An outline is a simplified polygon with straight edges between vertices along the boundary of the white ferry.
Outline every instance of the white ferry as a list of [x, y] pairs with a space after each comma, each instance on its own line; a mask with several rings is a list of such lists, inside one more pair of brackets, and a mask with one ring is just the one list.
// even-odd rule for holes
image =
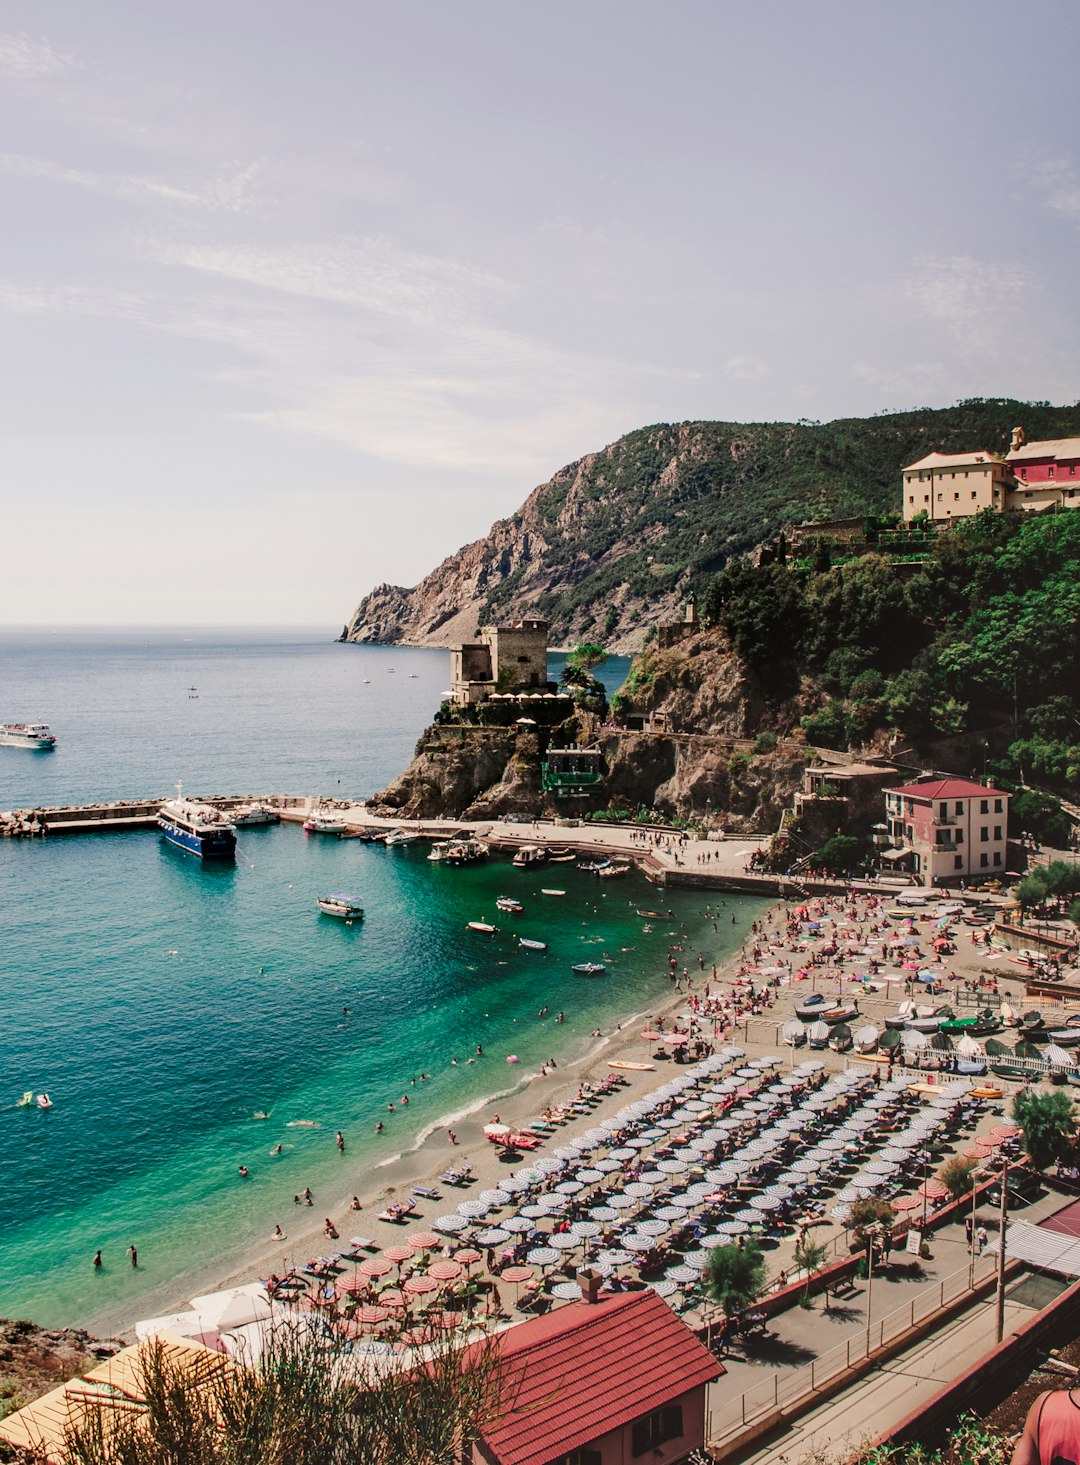
[[46, 724], [9, 723], [0, 725], [0, 745], [16, 746], [42, 751], [52, 750], [56, 744], [56, 738]]
[[317, 898], [316, 903], [319, 910], [324, 914], [348, 921], [363, 919], [364, 909], [358, 902], [356, 897], [345, 893], [334, 893], [326, 896]]
[[236, 839], [235, 829], [224, 813], [213, 806], [182, 797], [182, 784], [177, 784], [177, 798], [168, 801], [159, 809], [158, 823], [167, 841], [202, 858], [234, 858]]

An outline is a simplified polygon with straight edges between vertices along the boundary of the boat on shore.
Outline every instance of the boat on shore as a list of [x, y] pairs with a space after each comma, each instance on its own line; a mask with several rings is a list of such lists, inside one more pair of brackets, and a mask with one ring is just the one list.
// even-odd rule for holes
[[250, 803], [239, 807], [231, 811], [229, 817], [234, 826], [241, 827], [248, 827], [278, 824], [280, 820], [280, 812], [260, 803]]
[[50, 751], [54, 749], [57, 741], [46, 724], [9, 723], [0, 725], [0, 745], [20, 747], [38, 751]]
[[182, 784], [177, 783], [177, 797], [161, 805], [158, 814], [158, 825], [168, 842], [201, 858], [231, 859], [235, 856], [236, 836], [234, 826], [221, 811], [213, 806], [183, 797]]
[[304, 832], [339, 836], [345, 832], [346, 828], [345, 821], [337, 811], [320, 806], [312, 810], [303, 823]]
[[355, 896], [345, 893], [333, 893], [316, 899], [316, 904], [320, 912], [326, 915], [349, 922], [363, 919], [364, 910]]

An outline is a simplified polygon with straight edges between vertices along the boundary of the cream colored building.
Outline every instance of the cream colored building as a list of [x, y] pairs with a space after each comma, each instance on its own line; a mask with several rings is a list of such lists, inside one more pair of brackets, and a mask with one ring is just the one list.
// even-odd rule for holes
[[1011, 505], [1008, 500], [1016, 481], [1010, 465], [985, 450], [958, 454], [931, 453], [903, 470], [903, 519], [909, 521], [924, 513], [932, 522], [945, 522], [977, 514], [987, 509], [1002, 512]]
[[458, 704], [467, 706], [486, 701], [497, 691], [543, 693], [548, 690], [548, 626], [545, 620], [529, 618], [482, 629], [480, 642], [451, 646], [451, 699]]

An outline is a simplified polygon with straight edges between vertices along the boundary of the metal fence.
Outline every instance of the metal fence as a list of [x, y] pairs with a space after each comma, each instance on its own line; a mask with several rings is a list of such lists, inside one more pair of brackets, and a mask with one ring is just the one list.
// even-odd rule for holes
[[723, 1382], [710, 1386], [706, 1414], [706, 1441], [712, 1449], [779, 1409], [787, 1411], [805, 1403], [893, 1341], [944, 1310], [971, 1289], [972, 1282], [984, 1281], [994, 1270], [995, 1258], [984, 1257], [931, 1285], [908, 1304], [872, 1320], [868, 1335], [865, 1328], [808, 1364], [789, 1370], [774, 1368], [771, 1377], [734, 1398], [723, 1399]]

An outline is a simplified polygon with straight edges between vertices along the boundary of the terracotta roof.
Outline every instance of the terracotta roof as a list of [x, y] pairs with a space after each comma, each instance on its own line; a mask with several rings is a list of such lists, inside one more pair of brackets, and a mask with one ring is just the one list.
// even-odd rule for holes
[[691, 1331], [651, 1289], [565, 1305], [547, 1315], [514, 1326], [501, 1335], [501, 1353], [508, 1366], [508, 1385], [514, 1401], [511, 1411], [483, 1430], [484, 1450], [502, 1465], [541, 1465], [584, 1446], [722, 1375], [725, 1371]]
[[886, 789], [884, 792], [929, 800], [944, 799], [957, 799], [973, 797], [1006, 797], [1003, 791], [961, 778], [947, 778], [940, 780], [929, 780]]
[[1027, 443], [1019, 449], [1006, 455], [1009, 462], [1044, 458], [1059, 459], [1080, 459], [1080, 438], [1071, 438], [1067, 439], [1036, 441]]
[[965, 453], [955, 454], [946, 454], [936, 451], [929, 454], [920, 460], [905, 467], [902, 471], [907, 472], [920, 469], [981, 465], [994, 461], [988, 452], [981, 450], [973, 450]]

